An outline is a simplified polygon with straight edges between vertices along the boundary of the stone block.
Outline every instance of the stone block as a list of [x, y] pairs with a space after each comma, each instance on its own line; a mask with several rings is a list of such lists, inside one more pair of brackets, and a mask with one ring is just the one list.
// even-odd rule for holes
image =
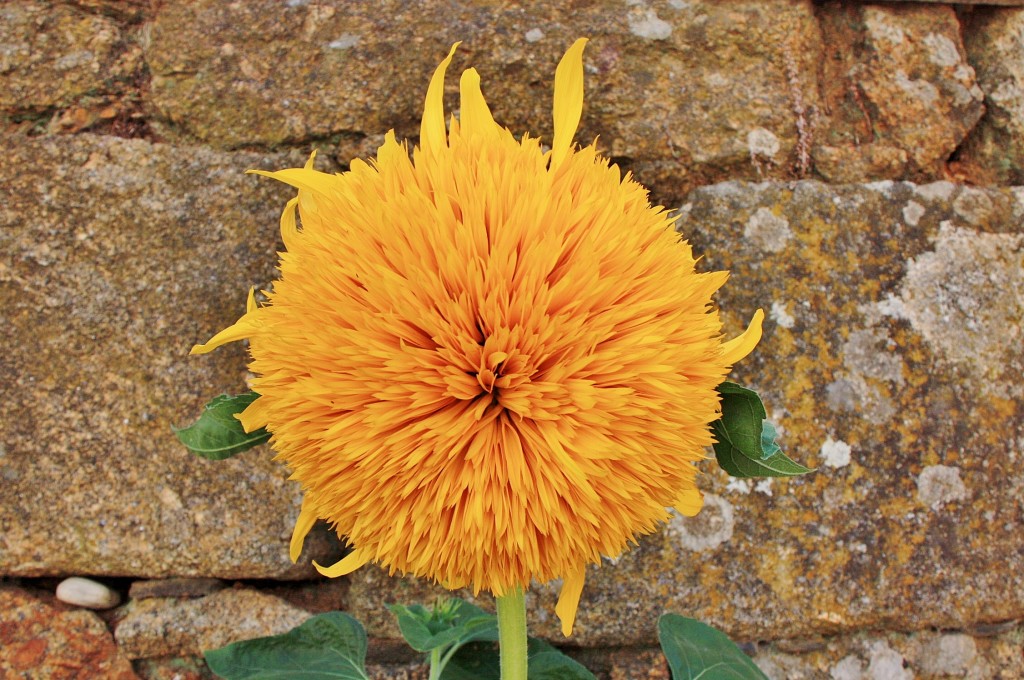
[[[0, 573], [30, 576], [76, 574], [159, 577], [294, 578], [313, 574], [308, 557], [293, 567], [286, 547], [299, 508], [300, 492], [266, 446], [221, 463], [195, 458], [178, 443], [170, 429], [194, 421], [206, 401], [219, 393], [245, 391], [244, 347], [234, 346], [209, 357], [188, 357], [189, 350], [243, 314], [248, 287], [265, 285], [273, 276], [279, 211], [293, 190], [243, 173], [248, 168], [275, 168], [300, 165], [304, 155], [229, 153], [88, 135], [72, 137], [8, 139], [5, 163], [0, 164], [0, 335], [0, 423]], [[328, 561], [336, 540], [318, 530], [308, 549]]]
[[119, 650], [102, 620], [91, 612], [51, 603], [21, 588], [6, 586], [0, 588], [0, 676], [7, 678], [46, 678], [52, 680], [74, 680], [80, 678], [103, 678], [111, 680], [137, 680], [127, 657]]
[[1001, 9], [974, 13], [965, 32], [965, 45], [969, 57], [977, 72], [979, 83], [985, 94], [986, 115], [968, 138], [959, 156], [966, 173], [980, 181], [999, 184], [1024, 184], [1024, 9]]
[[54, 108], [67, 106], [83, 99], [123, 92], [142, 64], [141, 49], [128, 38], [119, 24], [109, 17], [85, 12], [59, 3], [17, 0], [0, 5], [0, 115], [43, 113]]
[[469, 66], [477, 68], [496, 119], [516, 133], [527, 131], [550, 141], [552, 85], [556, 62], [576, 37], [589, 36], [585, 111], [578, 139], [585, 143], [598, 135], [607, 154], [631, 165], [649, 183], [670, 182], [677, 197], [680, 175], [688, 184], [731, 173], [747, 177], [788, 176], [798, 156], [797, 112], [817, 101], [817, 66], [821, 40], [810, 0], [774, 2], [622, 2], [605, 0], [575, 6], [425, 3], [350, 3], [339, 5], [263, 0], [241, 3], [174, 0], [163, 4], [148, 34], [146, 58], [153, 75], [151, 96], [168, 140], [178, 136], [222, 148], [285, 144], [314, 138], [336, 146], [340, 163], [375, 150], [372, 142], [392, 127], [400, 137], [416, 139], [428, 77], [454, 41], [463, 41], [448, 78], [448, 111], [457, 109], [457, 73]]
[[822, 69], [822, 115], [814, 138], [813, 159], [815, 171], [831, 182], [850, 182], [877, 179], [941, 178], [946, 162], [984, 113], [983, 96], [965, 52], [958, 19], [953, 7], [929, 4], [873, 4], [827, 2], [819, 13], [827, 47]]

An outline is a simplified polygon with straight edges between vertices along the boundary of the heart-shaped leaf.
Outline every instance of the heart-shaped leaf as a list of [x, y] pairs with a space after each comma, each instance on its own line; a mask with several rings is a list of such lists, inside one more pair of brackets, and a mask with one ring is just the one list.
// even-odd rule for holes
[[722, 417], [711, 424], [716, 440], [713, 446], [718, 464], [730, 475], [736, 477], [785, 477], [809, 473], [814, 470], [797, 463], [786, 456], [776, 442], [776, 429], [766, 419], [766, 412], [758, 393], [730, 382], [723, 382], [718, 388], [721, 399]]
[[699, 621], [674, 614], [665, 614], [659, 620], [659, 640], [672, 673], [673, 680], [768, 680], [767, 676], [723, 633]]
[[219, 649], [203, 652], [207, 664], [214, 673], [226, 680], [292, 680], [299, 678], [306, 680], [368, 680], [365, 665], [367, 642], [365, 631], [358, 621], [343, 612], [331, 612], [315, 616], [285, 634], [237, 642]]
[[207, 404], [199, 418], [193, 425], [180, 429], [173, 429], [180, 442], [193, 453], [208, 460], [224, 460], [267, 441], [271, 435], [264, 427], [247, 434], [235, 415], [241, 412], [260, 396], [256, 393], [250, 392], [232, 396], [223, 394], [216, 397]]

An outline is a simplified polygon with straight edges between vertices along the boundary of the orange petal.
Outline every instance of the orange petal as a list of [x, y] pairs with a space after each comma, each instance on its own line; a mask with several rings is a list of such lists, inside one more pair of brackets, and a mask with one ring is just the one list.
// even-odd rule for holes
[[556, 69], [554, 90], [553, 111], [554, 130], [551, 155], [551, 168], [556, 168], [568, 154], [581, 117], [584, 97], [584, 86], [583, 51], [588, 39], [580, 38], [570, 47], [560, 61]]
[[304, 539], [318, 519], [314, 511], [307, 495], [303, 500], [299, 515], [296, 522], [291, 539], [289, 550], [290, 558], [293, 563], [297, 562], [302, 550]]
[[360, 568], [370, 561], [370, 556], [364, 557], [358, 550], [351, 553], [340, 561], [329, 567], [323, 567], [314, 561], [313, 564], [320, 574], [332, 578], [346, 575]]
[[254, 289], [250, 288], [247, 298], [247, 312], [232, 325], [219, 332], [204, 344], [195, 344], [189, 354], [203, 354], [208, 353], [225, 344], [250, 337], [259, 326], [259, 322], [255, 313], [258, 309], [255, 302]]
[[585, 579], [585, 567], [580, 567], [577, 571], [567, 574], [563, 578], [563, 583], [556, 606], [555, 611], [561, 622], [561, 630], [564, 636], [568, 637], [571, 635]]
[[444, 81], [446, 70], [452, 59], [456, 48], [462, 43], [456, 42], [451, 48], [447, 56], [436, 69], [429, 84], [425, 100], [423, 116], [421, 120], [420, 141], [420, 148], [424, 151], [429, 151], [440, 148], [446, 144], [446, 134], [443, 101]]
[[764, 318], [763, 310], [757, 309], [746, 331], [735, 338], [722, 344], [722, 361], [728, 365], [733, 365], [748, 355], [758, 343], [762, 336], [762, 322]]
[[674, 505], [675, 510], [684, 516], [691, 517], [695, 516], [699, 513], [703, 506], [703, 494], [698, 488], [690, 488], [684, 490], [676, 501]]
[[493, 132], [497, 127], [487, 104], [480, 89], [480, 78], [478, 73], [475, 69], [471, 68], [463, 72], [460, 82], [460, 122], [463, 133], [467, 135]]

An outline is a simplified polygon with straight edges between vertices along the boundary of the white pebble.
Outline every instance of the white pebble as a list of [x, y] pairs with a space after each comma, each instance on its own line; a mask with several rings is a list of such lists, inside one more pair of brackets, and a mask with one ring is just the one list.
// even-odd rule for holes
[[108, 609], [117, 606], [120, 602], [120, 597], [117, 592], [98, 582], [79, 577], [70, 577], [61, 582], [57, 587], [56, 592], [57, 599], [68, 604], [89, 609]]

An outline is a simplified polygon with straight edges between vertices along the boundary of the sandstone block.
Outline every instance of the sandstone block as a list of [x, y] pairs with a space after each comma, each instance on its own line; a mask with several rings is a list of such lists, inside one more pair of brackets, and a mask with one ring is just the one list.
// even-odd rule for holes
[[[242, 174], [245, 169], [301, 165], [303, 155], [228, 154], [197, 148], [153, 145], [145, 141], [85, 136], [8, 140], [6, 161], [0, 165], [0, 335], [0, 423], [0, 573], [23, 575], [213, 576], [227, 578], [295, 577], [313, 574], [308, 557], [293, 567], [286, 547], [299, 507], [300, 493], [266, 447], [224, 462], [205, 461], [190, 455], [174, 438], [170, 426], [191, 423], [207, 400], [221, 392], [245, 391], [244, 347], [234, 346], [204, 358], [188, 357], [188, 348], [236, 320], [244, 310], [247, 289], [272, 279], [279, 212], [292, 190]], [[334, 540], [317, 530], [309, 551], [330, 553]]]
[[141, 50], [130, 41], [116, 21], [104, 16], [83, 12], [63, 4], [18, 0], [0, 5], [0, 114], [43, 112], [50, 109], [69, 105], [85, 97], [95, 97], [123, 91], [127, 82], [141, 65]]
[[970, 59], [977, 72], [979, 84], [985, 93], [986, 114], [968, 139], [959, 157], [967, 173], [979, 180], [993, 183], [1024, 184], [1024, 9], [1001, 9], [979, 12], [973, 16], [965, 34], [965, 46]]
[[285, 633], [309, 618], [309, 613], [290, 605], [279, 598], [250, 589], [227, 589], [202, 598], [181, 600], [162, 598], [155, 598], [131, 602], [115, 630], [115, 636], [121, 650], [131, 659], [167, 657], [200, 656], [204, 650], [215, 649], [236, 641]]
[[[556, 61], [576, 38], [587, 35], [587, 101], [579, 139], [586, 142], [599, 135], [606, 153], [634, 167], [648, 183], [688, 176], [687, 183], [735, 172], [742, 176], [788, 176], [798, 156], [798, 117], [808, 115], [817, 97], [817, 68], [820, 37], [810, 0], [775, 2], [623, 2], [606, 0], [576, 6], [425, 3], [350, 3], [338, 5], [261, 0], [242, 3], [174, 0], [163, 4], [150, 30], [145, 55], [153, 75], [152, 101], [165, 123], [161, 135], [199, 140], [221, 148], [289, 143], [315, 138], [336, 146], [340, 163], [374, 151], [381, 134], [394, 127], [399, 137], [416, 138], [428, 78], [453, 42], [464, 41], [450, 70], [454, 74], [471, 65], [478, 69], [496, 119], [518, 134], [526, 130], [550, 140], [552, 83]], [[448, 79], [448, 111], [457, 109], [457, 75]]]
[[110, 680], [137, 680], [128, 659], [117, 647], [105, 625], [95, 614], [81, 609], [71, 609], [62, 605], [53, 606], [25, 590], [14, 587], [1, 587], [0, 592], [0, 676], [7, 678], [46, 678], [54, 680], [74, 680], [80, 678], [106, 678]]
[[827, 48], [823, 65], [823, 109], [813, 151], [814, 169], [831, 182], [842, 182], [904, 178], [939, 178], [945, 163], [984, 113], [983, 96], [973, 69], [967, 59], [956, 14], [951, 6], [922, 4], [884, 5], [826, 3], [819, 14]]

